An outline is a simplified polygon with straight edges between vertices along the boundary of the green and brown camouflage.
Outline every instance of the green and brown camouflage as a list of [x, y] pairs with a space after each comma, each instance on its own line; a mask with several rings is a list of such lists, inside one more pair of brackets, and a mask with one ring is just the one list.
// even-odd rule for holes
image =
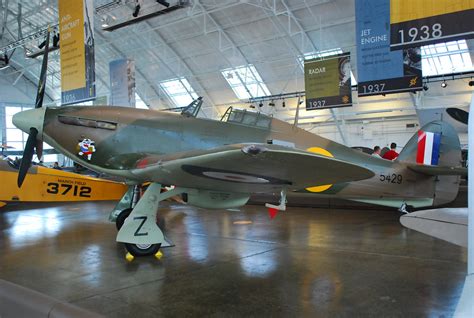
[[325, 196], [396, 207], [406, 204], [416, 207], [436, 206], [450, 202], [456, 197], [459, 185], [459, 174], [465, 174], [464, 170], [457, 169], [461, 163], [460, 143], [457, 134], [448, 124], [441, 122], [432, 122], [421, 129], [442, 134], [439, 166], [424, 166], [423, 172], [416, 163], [417, 135], [413, 137], [394, 162], [371, 156], [260, 113], [242, 110], [231, 110], [224, 120], [211, 120], [178, 113], [120, 107], [87, 106], [30, 109], [14, 116], [14, 124], [27, 133], [34, 126], [43, 140], [68, 157], [93, 170], [124, 178], [133, 183], [152, 182], [192, 189], [207, 195], [212, 203], [213, 193], [221, 193], [220, 200], [239, 197], [235, 204], [243, 205], [252, 193], [278, 193], [282, 190], [312, 193], [319, 196]]

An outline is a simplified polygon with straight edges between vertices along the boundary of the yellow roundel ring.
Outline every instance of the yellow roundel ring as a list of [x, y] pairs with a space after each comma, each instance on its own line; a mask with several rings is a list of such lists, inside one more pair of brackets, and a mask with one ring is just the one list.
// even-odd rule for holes
[[[314, 153], [332, 158], [334, 158], [334, 157], [330, 152], [325, 149], [318, 147], [311, 147], [305, 150]], [[307, 191], [312, 192], [322, 192], [328, 190], [332, 185], [333, 184], [329, 184], [327, 185], [323, 185], [311, 187], [306, 188]]]

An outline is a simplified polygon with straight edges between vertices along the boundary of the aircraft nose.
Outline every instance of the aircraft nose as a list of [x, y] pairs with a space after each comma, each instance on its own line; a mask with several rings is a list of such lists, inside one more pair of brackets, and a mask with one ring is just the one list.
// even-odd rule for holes
[[29, 133], [31, 127], [36, 128], [40, 135], [43, 129], [44, 117], [46, 109], [44, 108], [36, 108], [38, 109], [33, 109], [20, 112], [15, 114], [12, 120], [14, 125], [26, 133]]

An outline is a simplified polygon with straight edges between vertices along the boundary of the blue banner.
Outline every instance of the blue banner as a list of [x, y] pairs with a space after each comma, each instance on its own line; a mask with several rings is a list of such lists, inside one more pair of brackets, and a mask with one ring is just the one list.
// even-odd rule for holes
[[419, 48], [413, 48], [405, 50], [395, 51], [390, 51], [390, 0], [356, 0], [356, 30], [357, 52], [358, 88], [358, 95], [363, 96], [393, 93], [404, 91], [412, 91], [421, 89], [422, 85], [421, 62], [421, 53]]
[[135, 107], [135, 64], [134, 60], [126, 59], [120, 59], [109, 62], [110, 78], [110, 87], [111, 93], [110, 100], [110, 104], [116, 106], [120, 106]]

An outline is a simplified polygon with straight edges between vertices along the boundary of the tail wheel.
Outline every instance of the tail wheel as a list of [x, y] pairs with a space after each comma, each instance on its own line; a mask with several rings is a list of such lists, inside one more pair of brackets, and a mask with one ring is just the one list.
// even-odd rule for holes
[[121, 211], [119, 215], [117, 216], [116, 221], [116, 226], [117, 230], [121, 230], [120, 229], [123, 225], [125, 221], [128, 217], [132, 211], [132, 208], [128, 208]]
[[136, 244], [124, 243], [125, 247], [129, 253], [136, 257], [153, 255], [157, 253], [161, 246], [161, 244]]

